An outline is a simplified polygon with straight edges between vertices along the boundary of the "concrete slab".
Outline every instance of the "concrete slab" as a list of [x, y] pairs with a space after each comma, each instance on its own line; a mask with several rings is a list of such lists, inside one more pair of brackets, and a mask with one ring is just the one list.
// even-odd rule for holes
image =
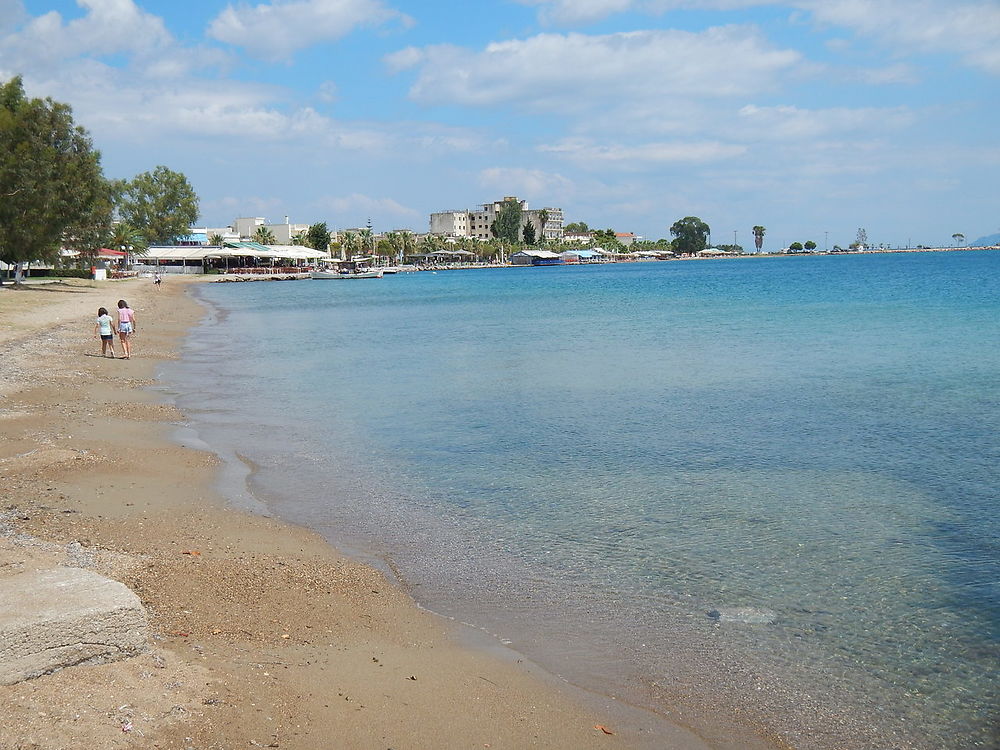
[[124, 659], [146, 649], [148, 636], [147, 615], [138, 597], [123, 584], [86, 569], [58, 567], [25, 572], [0, 578], [0, 685], [12, 684], [74, 665]]

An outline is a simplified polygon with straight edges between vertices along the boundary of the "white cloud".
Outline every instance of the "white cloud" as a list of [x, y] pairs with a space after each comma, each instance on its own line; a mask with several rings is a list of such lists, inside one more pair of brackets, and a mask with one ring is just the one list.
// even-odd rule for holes
[[[784, 5], [809, 12], [813, 20], [819, 24], [850, 29], [862, 35], [877, 39], [897, 56], [909, 56], [930, 51], [956, 54], [968, 65], [996, 75], [1000, 73], [1000, 4], [994, 0], [787, 0]], [[540, 6], [539, 17], [544, 24], [572, 25], [596, 21], [613, 14], [628, 11], [660, 13], [678, 9], [722, 10], [779, 5], [773, 0], [519, 0], [522, 4]]]
[[772, 47], [752, 26], [724, 26], [697, 33], [672, 30], [627, 32], [596, 36], [578, 34], [543, 34], [527, 39], [492, 43], [480, 52], [449, 45], [407, 49], [388, 57], [386, 62], [396, 70], [419, 67], [418, 77], [410, 91], [411, 98], [422, 103], [485, 106], [513, 103], [536, 111], [578, 111], [613, 106], [628, 118], [631, 104], [658, 100], [667, 108], [670, 98], [744, 96], [775, 88], [781, 77], [788, 74], [802, 61], [799, 52]]
[[795, 5], [811, 11], [815, 20], [823, 24], [849, 28], [863, 35], [877, 38], [900, 55], [915, 52], [942, 51], [958, 54], [967, 64], [1000, 76], [1000, 4], [993, 0], [971, 2], [959, 0], [798, 0]]
[[246, 48], [267, 59], [285, 59], [298, 50], [321, 42], [339, 39], [359, 27], [378, 26], [395, 20], [407, 25], [412, 22], [406, 15], [387, 7], [378, 0], [275, 0], [252, 7], [243, 4], [227, 6], [210, 24], [207, 32], [210, 37], [229, 44]]
[[739, 110], [737, 128], [740, 136], [760, 139], [784, 141], [821, 138], [828, 135], [856, 131], [873, 130], [877, 132], [886, 132], [899, 129], [913, 123], [913, 113], [904, 107], [886, 108], [832, 108], [812, 110], [786, 105], [764, 107], [747, 104]]
[[853, 72], [853, 77], [866, 84], [873, 85], [904, 84], [913, 84], [918, 82], [918, 77], [914, 68], [910, 65], [903, 63], [896, 63], [880, 68], [859, 69]]
[[502, 167], [493, 167], [482, 170], [479, 174], [478, 183], [485, 188], [506, 195], [518, 195], [530, 199], [550, 199], [554, 195], [567, 195], [575, 189], [573, 181], [559, 174], [537, 169]]
[[539, 18], [544, 24], [565, 25], [574, 25], [594, 22], [616, 13], [634, 10], [656, 13], [663, 13], [673, 9], [688, 8], [715, 10], [728, 10], [763, 4], [767, 0], [517, 0], [522, 4], [536, 6], [540, 6]]
[[132, 0], [77, 0], [78, 4], [87, 11], [83, 17], [66, 23], [58, 12], [52, 11], [30, 20], [22, 30], [0, 39], [0, 59], [20, 69], [47, 64], [54, 64], [83, 55], [102, 57], [122, 53], [151, 57], [173, 43], [173, 38], [164, 25], [162, 19], [138, 8]]
[[707, 141], [703, 142], [667, 142], [636, 144], [602, 144], [586, 139], [568, 139], [555, 144], [540, 146], [540, 151], [569, 159], [583, 166], [592, 165], [599, 169], [604, 169], [610, 166], [631, 169], [639, 167], [657, 167], [670, 163], [700, 163], [730, 159], [745, 154], [746, 146]]
[[4, 32], [13, 28], [20, 24], [27, 16], [22, 0], [0, 0], [0, 32]]

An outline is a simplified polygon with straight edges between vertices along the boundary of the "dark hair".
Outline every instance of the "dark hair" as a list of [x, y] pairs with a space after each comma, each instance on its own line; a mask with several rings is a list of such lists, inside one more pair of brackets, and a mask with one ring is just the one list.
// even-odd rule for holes
[[119, 309], [124, 308], [128, 308], [128, 304], [125, 300], [121, 299], [120, 299], [117, 304], [117, 305]]
[[106, 308], [102, 307], [100, 307], [98, 311], [98, 316], [108, 315], [108, 312]]

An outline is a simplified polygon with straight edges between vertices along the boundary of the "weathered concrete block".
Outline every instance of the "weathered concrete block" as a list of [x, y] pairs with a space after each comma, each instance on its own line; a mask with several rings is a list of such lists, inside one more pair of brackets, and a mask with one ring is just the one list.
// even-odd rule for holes
[[11, 684], [78, 664], [118, 660], [138, 653], [146, 648], [148, 635], [147, 615], [138, 597], [123, 584], [85, 569], [58, 567], [0, 578], [0, 684]]

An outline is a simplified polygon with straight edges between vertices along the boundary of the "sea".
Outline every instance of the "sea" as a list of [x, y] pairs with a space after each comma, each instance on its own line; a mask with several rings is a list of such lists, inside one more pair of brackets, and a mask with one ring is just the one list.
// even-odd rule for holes
[[224, 489], [234, 503], [318, 530], [340, 549], [387, 572], [422, 605], [499, 649], [520, 655], [573, 685], [701, 727], [753, 731], [801, 748], [1000, 748], [1000, 254], [997, 250], [725, 259], [404, 273], [350, 283], [315, 280], [197, 285], [207, 315], [163, 374], [163, 387], [187, 417], [179, 432], [222, 456]]

